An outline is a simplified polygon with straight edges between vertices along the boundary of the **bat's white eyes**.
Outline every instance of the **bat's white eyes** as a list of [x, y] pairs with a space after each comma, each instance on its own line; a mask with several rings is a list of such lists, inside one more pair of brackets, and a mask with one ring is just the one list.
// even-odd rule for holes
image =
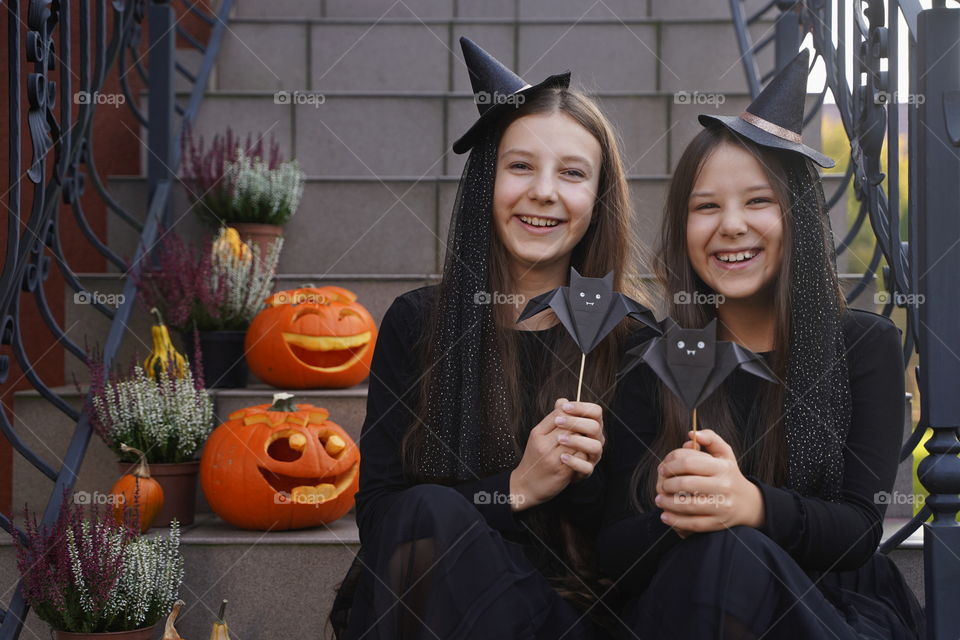
[[597, 293], [599, 294], [596, 294], [596, 299], [600, 300], [599, 299], [601, 298], [601, 294]]
[[682, 341], [678, 341], [677, 346], [677, 348], [682, 349], [685, 347], [685, 343]]
[[580, 296], [581, 298], [585, 297], [585, 292], [580, 292]]
[[705, 344], [703, 341], [699, 341], [697, 345], [699, 349], [700, 348], [701, 349], [705, 348]]

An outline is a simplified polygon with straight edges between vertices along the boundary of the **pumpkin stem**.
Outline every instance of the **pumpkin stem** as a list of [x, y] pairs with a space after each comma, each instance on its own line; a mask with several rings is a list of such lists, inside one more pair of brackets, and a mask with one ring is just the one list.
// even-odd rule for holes
[[229, 600], [224, 599], [221, 604], [219, 609], [218, 618], [218, 623], [224, 624], [225, 622], [224, 615], [226, 606]]
[[121, 451], [125, 453], [134, 453], [140, 458], [137, 465], [132, 472], [132, 475], [139, 478], [150, 478], [149, 466], [146, 460], [145, 454], [139, 450], [122, 443], [120, 445]]
[[273, 394], [273, 404], [269, 407], [268, 411], [291, 412], [295, 412], [298, 410], [296, 405], [293, 402], [294, 394], [283, 392]]
[[163, 326], [164, 324], [161, 313], [158, 308], [154, 307], [150, 309], [150, 313], [156, 317], [158, 325]]
[[183, 640], [175, 628], [174, 624], [180, 612], [181, 608], [185, 605], [184, 601], [178, 599], [174, 604], [165, 622], [165, 628], [162, 640]]

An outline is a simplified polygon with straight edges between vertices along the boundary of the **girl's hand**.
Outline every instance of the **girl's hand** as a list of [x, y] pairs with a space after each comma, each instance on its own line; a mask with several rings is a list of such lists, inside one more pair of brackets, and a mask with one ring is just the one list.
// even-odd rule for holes
[[715, 531], [739, 525], [758, 527], [764, 524], [764, 508], [761, 494], [758, 487], [743, 476], [731, 447], [713, 430], [697, 430], [696, 440], [705, 450], [695, 450], [693, 439], [683, 444], [683, 448], [670, 452], [658, 467], [657, 494], [655, 502], [663, 510], [662, 519], [684, 539], [691, 533]]
[[522, 458], [517, 468], [511, 473], [510, 482], [511, 503], [515, 510], [522, 510], [547, 501], [564, 489], [570, 482], [591, 475], [602, 454], [604, 442], [601, 407], [595, 403], [573, 402], [562, 398], [557, 400], [554, 411], [549, 414], [531, 430]]

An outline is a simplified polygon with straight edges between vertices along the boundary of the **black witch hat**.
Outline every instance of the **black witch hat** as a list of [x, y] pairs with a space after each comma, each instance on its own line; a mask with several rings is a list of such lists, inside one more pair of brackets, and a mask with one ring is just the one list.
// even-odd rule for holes
[[702, 125], [710, 126], [718, 123], [760, 145], [793, 151], [806, 156], [822, 167], [831, 168], [835, 164], [833, 160], [801, 142], [809, 58], [809, 51], [804, 49], [774, 77], [740, 116], [715, 116], [701, 113], [698, 118]]
[[544, 88], [557, 87], [565, 88], [569, 86], [570, 72], [552, 75], [537, 85], [531, 86], [471, 40], [461, 36], [460, 41], [464, 57], [470, 76], [471, 83], [480, 116], [467, 132], [454, 143], [453, 148], [454, 152], [460, 154], [467, 152], [473, 147], [480, 132], [496, 120], [507, 110], [521, 106], [527, 97]]

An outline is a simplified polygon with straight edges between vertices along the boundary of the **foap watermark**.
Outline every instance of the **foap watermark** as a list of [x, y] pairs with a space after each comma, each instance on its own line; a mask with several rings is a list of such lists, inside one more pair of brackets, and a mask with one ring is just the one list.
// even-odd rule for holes
[[682, 491], [675, 494], [673, 499], [676, 504], [688, 504], [713, 506], [717, 508], [726, 502], [726, 496], [722, 494], [702, 494], [696, 493], [692, 494], [687, 492]]
[[874, 493], [874, 503], [878, 505], [924, 505], [926, 496], [922, 494], [906, 493], [896, 491], [890, 492], [882, 491]]
[[920, 105], [925, 103], [925, 94], [915, 94], [896, 92], [876, 91], [874, 94], [874, 103], [879, 105], [894, 104]]
[[698, 291], [689, 292], [683, 291], [679, 291], [674, 294], [674, 303], [679, 305], [684, 304], [688, 304], [709, 305], [717, 307], [725, 302], [725, 298], [723, 294], [713, 293], [705, 293]]
[[518, 107], [524, 104], [526, 99], [525, 95], [517, 93], [508, 93], [480, 91], [475, 94], [474, 99], [476, 104], [481, 105], [485, 104], [490, 105], [508, 104]]
[[704, 105], [710, 105], [718, 107], [724, 104], [726, 100], [725, 95], [721, 93], [704, 93], [697, 91], [692, 92], [684, 91], [678, 91], [674, 93], [674, 104], [681, 104]]
[[325, 103], [325, 95], [319, 92], [311, 91], [277, 91], [274, 95], [274, 103], [280, 105], [311, 105], [316, 108]]
[[874, 294], [874, 303], [878, 305], [886, 305], [892, 303], [898, 307], [917, 307], [925, 302], [925, 294], [906, 294], [898, 292], [894, 293], [886, 291], [881, 291]]
[[109, 93], [78, 91], [73, 94], [74, 103], [82, 105], [86, 104], [118, 106], [126, 103], [126, 96], [122, 93]]
[[104, 293], [97, 291], [82, 291], [74, 293], [73, 300], [74, 304], [83, 305], [98, 304], [106, 306], [118, 307], [124, 303], [125, 297], [123, 293]]
[[109, 505], [113, 506], [120, 505], [124, 505], [126, 501], [126, 497], [121, 494], [104, 493], [97, 491], [92, 492], [84, 491], [78, 491], [73, 494], [73, 503], [80, 505]]
[[499, 304], [504, 304], [518, 307], [526, 303], [526, 298], [521, 294], [506, 293], [494, 291], [494, 292], [479, 291], [474, 294], [473, 302], [478, 305]]
[[473, 500], [475, 505], [523, 504], [525, 500], [525, 495], [505, 493], [498, 491], [489, 492], [487, 491], [479, 491], [474, 493]]
[[330, 500], [333, 494], [316, 491], [296, 491], [292, 492], [282, 491], [278, 491], [274, 493], [274, 503], [280, 505], [320, 505]]

